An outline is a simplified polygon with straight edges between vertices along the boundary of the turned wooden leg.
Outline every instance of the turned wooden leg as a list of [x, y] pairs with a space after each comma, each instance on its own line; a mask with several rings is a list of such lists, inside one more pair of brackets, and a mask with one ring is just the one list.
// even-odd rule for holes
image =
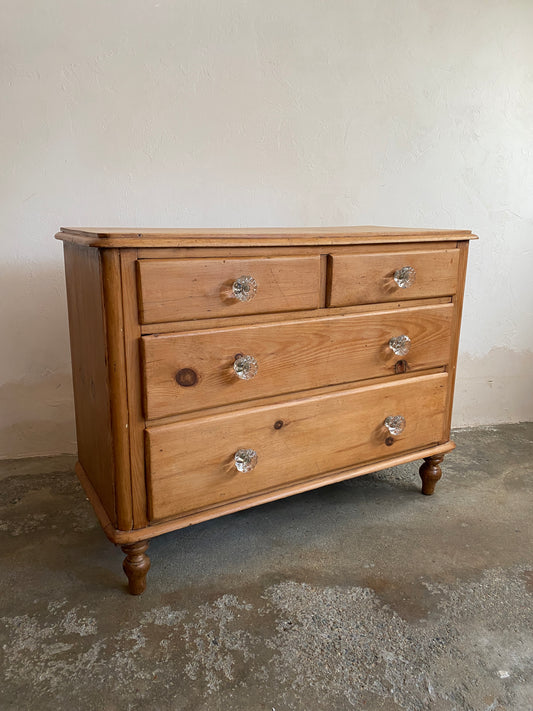
[[440, 480], [442, 473], [440, 466], [444, 458], [444, 454], [439, 454], [424, 458], [424, 462], [419, 469], [419, 473], [422, 480], [422, 494], [427, 495], [433, 495], [436, 483]]
[[145, 553], [149, 545], [148, 539], [130, 544], [122, 545], [121, 549], [127, 555], [123, 562], [123, 568], [128, 578], [128, 583], [129, 593], [133, 595], [139, 595], [144, 592], [146, 585], [146, 576], [150, 568], [151, 563], [149, 558]]

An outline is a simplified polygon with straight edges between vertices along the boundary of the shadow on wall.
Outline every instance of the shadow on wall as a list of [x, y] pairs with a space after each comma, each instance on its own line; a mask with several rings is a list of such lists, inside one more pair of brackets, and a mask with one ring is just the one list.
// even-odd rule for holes
[[49, 264], [30, 262], [0, 266], [0, 295], [3, 305], [0, 316], [0, 327], [4, 335], [0, 357], [0, 459], [75, 452], [76, 448], [73, 401], [63, 263], [59, 252], [57, 261]]
[[456, 427], [464, 427], [528, 421], [533, 420], [533, 351], [516, 351], [503, 347], [492, 348], [485, 356], [474, 357], [466, 353], [459, 356], [457, 370], [457, 378], [452, 425]]

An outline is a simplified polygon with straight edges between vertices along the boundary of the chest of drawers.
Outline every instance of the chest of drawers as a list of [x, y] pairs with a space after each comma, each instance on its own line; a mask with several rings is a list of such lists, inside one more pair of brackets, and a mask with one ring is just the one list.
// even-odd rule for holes
[[422, 493], [432, 495], [444, 454], [454, 448], [449, 435], [464, 284], [470, 231], [349, 228], [225, 230], [124, 230], [63, 228], [56, 236], [64, 245], [78, 448], [77, 474], [109, 540], [122, 546], [130, 593], [142, 593], [150, 563], [146, 550], [152, 537], [215, 517], [401, 463], [421, 459]]

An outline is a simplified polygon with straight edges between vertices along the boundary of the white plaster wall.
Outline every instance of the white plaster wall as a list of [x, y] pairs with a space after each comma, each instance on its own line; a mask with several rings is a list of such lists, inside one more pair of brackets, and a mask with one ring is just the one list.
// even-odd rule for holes
[[471, 228], [482, 237], [471, 248], [454, 424], [469, 425], [533, 419], [533, 256], [533, 2], [529, 0], [291, 0], [2, 0], [0, 232], [1, 250], [0, 457], [73, 452], [75, 445], [61, 245], [51, 238], [59, 225], [186, 226], [240, 226], [362, 224]]

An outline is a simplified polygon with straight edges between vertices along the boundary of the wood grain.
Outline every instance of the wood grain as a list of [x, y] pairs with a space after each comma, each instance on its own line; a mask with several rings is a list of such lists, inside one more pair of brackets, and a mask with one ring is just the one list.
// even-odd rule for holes
[[[262, 407], [286, 402], [289, 396], [285, 393], [267, 397], [258, 398], [251, 401], [244, 401], [233, 403], [228, 403], [214, 407], [206, 408], [199, 411], [180, 413], [165, 417], [146, 420], [146, 426], [151, 427], [185, 421], [201, 416], [209, 416], [249, 409], [252, 403], [254, 407]], [[342, 392], [348, 387], [354, 387], [354, 384], [341, 383], [290, 393], [290, 398], [293, 402], [320, 395], [338, 393]], [[411, 373], [396, 373], [392, 375], [360, 380], [355, 385], [359, 387], [396, 382], [414, 377]], [[436, 368], [425, 369], [421, 372], [425, 375], [447, 372], [447, 366], [440, 366]]]
[[[453, 305], [449, 304], [399, 309], [365, 314], [357, 314], [238, 327], [160, 336], [145, 336], [142, 340], [142, 358], [144, 373], [145, 415], [150, 419], [238, 402], [325, 386], [394, 374], [396, 361], [405, 357], [410, 373], [447, 364], [449, 360]], [[234, 371], [235, 354], [253, 355], [258, 362], [258, 374], [251, 380], [239, 380]], [[407, 356], [396, 356], [388, 345], [389, 338], [403, 334], [411, 337], [411, 347]], [[197, 383], [191, 387], [182, 387], [176, 381], [176, 373], [182, 369], [189, 369], [196, 373]]]
[[126, 376], [127, 386], [128, 426], [133, 527], [138, 528], [147, 525], [147, 514], [144, 445], [144, 423], [140, 370], [140, 327], [138, 319], [138, 307], [136, 285], [136, 266], [137, 250], [123, 248], [120, 252], [120, 261], [123, 301], [122, 300]]
[[[406, 250], [405, 242], [395, 243], [388, 242], [376, 244], [354, 244], [324, 245], [320, 243], [306, 246], [291, 245], [254, 246], [182, 247], [142, 248], [138, 249], [138, 259], [163, 259], [174, 258], [178, 259], [205, 258], [254, 257], [291, 256], [306, 256], [316, 254], [327, 256], [328, 254], [361, 253], [402, 252]], [[418, 237], [417, 242], [410, 242], [408, 246], [409, 250], [422, 250], [429, 251], [434, 250], [451, 249], [457, 246], [457, 240], [449, 241], [420, 242]]]
[[124, 337], [124, 327], [120, 259], [119, 250], [110, 249], [101, 252], [105, 314], [105, 328], [107, 344], [107, 357], [109, 388], [109, 403], [111, 411], [111, 426], [113, 443], [114, 469], [108, 476], [114, 475], [117, 527], [127, 531], [133, 527], [130, 459], [129, 422], [127, 391], [127, 373]]
[[351, 244], [368, 244], [412, 242], [422, 239], [429, 242], [438, 240], [449, 241], [460, 239], [473, 239], [477, 237], [467, 230], [443, 230], [364, 226], [351, 227], [283, 228], [225, 229], [183, 229], [105, 228], [76, 227], [62, 228], [56, 235], [57, 239], [98, 247], [123, 247], [140, 248], [147, 247], [198, 246], [202, 247], [219, 246], [227, 247], [236, 246], [296, 246]]
[[[194, 319], [208, 316], [215, 317], [318, 308], [320, 296], [320, 255], [295, 257], [170, 260], [142, 260], [138, 262], [140, 306], [141, 323]], [[243, 302], [233, 298], [231, 290], [233, 282], [242, 276], [251, 276], [257, 281], [257, 294], [249, 301]]]
[[[452, 303], [452, 296], [425, 299], [414, 299], [407, 301], [399, 301], [383, 303], [347, 306], [343, 307], [331, 307], [299, 311], [297, 315], [293, 312], [276, 313], [275, 318], [278, 323], [294, 320], [296, 315], [300, 319], [312, 319], [328, 315], [346, 315], [358, 313], [368, 313], [376, 311], [409, 308], [413, 306]], [[252, 314], [254, 315], [189, 320], [191, 321], [174, 321], [141, 325], [141, 332], [144, 336], [159, 333], [169, 333], [243, 325], [254, 325], [272, 322], [273, 314]]]
[[[331, 260], [329, 306], [344, 306], [352, 304], [362, 304], [452, 295], [456, 293], [458, 276], [459, 249], [433, 251], [406, 251], [402, 253], [356, 254], [332, 255]], [[410, 266], [416, 270], [416, 282], [408, 288], [400, 288], [393, 279], [395, 271], [405, 266]]]
[[[442, 431], [448, 376], [444, 373], [414, 378], [397, 383], [373, 386], [272, 406], [147, 429], [149, 505], [150, 519], [159, 519], [229, 502], [305, 479], [387, 457], [417, 448], [438, 444], [438, 437]], [[234, 468], [233, 455], [240, 448], [252, 448], [258, 452], [258, 464], [254, 471], [244, 475]], [[402, 414], [408, 422], [405, 431], [395, 439], [392, 447], [386, 446], [385, 441], [389, 435], [383, 424], [386, 416]], [[274, 427], [276, 422], [283, 422], [281, 428]]]
[[243, 237], [256, 238], [275, 236], [338, 236], [349, 236], [353, 237], [366, 236], [379, 237], [385, 241], [394, 236], [422, 236], [435, 235], [440, 236], [450, 234], [465, 236], [471, 235], [471, 230], [457, 230], [417, 228], [406, 228], [375, 226], [325, 226], [321, 227], [286, 227], [230, 228], [91, 228], [83, 228], [61, 227], [61, 233], [85, 234], [103, 237], [132, 236], [159, 236], [171, 238], [183, 236], [231, 238], [235, 235]]
[[459, 244], [460, 257], [459, 262], [457, 292], [453, 299], [454, 303], [454, 317], [452, 325], [452, 337], [450, 362], [448, 368], [450, 377], [443, 437], [449, 438], [450, 434], [455, 383], [462, 314], [463, 306], [466, 277], [469, 246], [469, 242], [466, 241]]
[[64, 253], [74, 394], [78, 451], [78, 458], [112, 525], [117, 526], [114, 485], [114, 467], [109, 384], [105, 330], [102, 266], [99, 251], [69, 244], [64, 244]]
[[148, 539], [222, 516], [298, 494], [342, 481], [410, 462], [437, 454], [451, 452], [456, 446], [452, 440], [442, 444], [417, 450], [366, 464], [328, 473], [317, 477], [286, 485], [275, 490], [254, 495], [244, 500], [233, 501], [214, 507], [206, 508], [191, 514], [151, 523], [146, 528], [127, 531], [117, 530], [113, 528], [95, 493], [78, 462], [76, 469], [88, 498], [92, 504], [99, 521], [109, 540], [118, 545]]
[[[55, 237], [64, 241], [79, 452], [76, 471], [108, 538], [125, 547], [125, 567], [134, 594], [143, 591], [149, 562], [145, 552], [148, 539], [166, 532], [300, 492], [420, 458], [424, 493], [431, 494], [443, 455], [455, 447], [449, 438], [468, 244], [476, 236], [466, 230], [419, 230], [368, 227], [283, 229], [66, 229]], [[257, 297], [248, 303], [226, 298], [234, 280], [249, 272], [260, 283]], [[237, 380], [232, 367], [236, 353], [255, 355], [260, 365], [257, 377], [249, 381]], [[259, 456], [257, 467], [247, 474], [236, 471], [232, 455], [241, 447], [255, 448]], [[415, 267], [418, 279], [410, 289], [399, 289], [391, 279], [395, 270], [406, 265]], [[409, 354], [396, 357], [387, 346], [390, 336], [407, 333], [413, 342]], [[393, 438], [383, 425], [386, 415], [404, 414], [408, 425], [402, 434]], [[394, 374], [399, 357], [407, 362], [407, 373]]]

